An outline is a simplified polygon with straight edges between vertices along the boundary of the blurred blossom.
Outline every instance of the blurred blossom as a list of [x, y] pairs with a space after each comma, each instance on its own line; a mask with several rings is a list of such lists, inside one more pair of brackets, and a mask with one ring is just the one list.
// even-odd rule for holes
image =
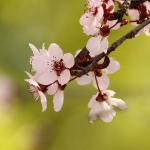
[[7, 74], [1, 73], [0, 76], [0, 109], [3, 110], [8, 109], [11, 105], [14, 97], [16, 93], [17, 89], [15, 84], [12, 80]]

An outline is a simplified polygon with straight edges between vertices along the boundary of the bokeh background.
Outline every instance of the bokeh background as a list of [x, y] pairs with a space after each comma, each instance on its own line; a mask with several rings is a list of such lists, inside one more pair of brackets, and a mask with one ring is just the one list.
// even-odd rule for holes
[[[79, 19], [83, 13], [84, 7], [86, 0], [72, 1], [64, 0], [60, 1], [52, 0], [0, 0], [0, 150], [86, 150], [113, 150], [117, 149], [124, 150], [146, 150], [150, 149], [150, 65], [150, 38], [145, 36], [144, 34], [131, 40], [128, 40], [110, 55], [120, 62], [121, 68], [116, 74], [109, 75], [111, 83], [109, 89], [116, 91], [116, 97], [121, 98], [127, 103], [128, 107], [124, 112], [117, 109], [117, 114], [111, 123], [105, 123], [99, 119], [92, 124], [88, 120], [89, 109], [87, 105], [90, 99], [96, 92], [92, 85], [82, 87], [73, 82], [68, 85], [65, 91], [65, 101], [62, 110], [57, 113], [53, 111], [52, 97], [48, 97], [48, 108], [45, 112], [41, 112], [41, 105], [40, 101], [34, 102], [27, 89], [27, 84], [24, 80], [27, 76], [24, 71], [30, 71], [29, 59], [32, 54], [28, 44], [32, 42], [39, 50], [44, 42], [47, 49], [50, 43], [56, 43], [62, 48], [64, 52], [70, 52], [74, 55], [76, 50], [81, 49], [85, 46], [89, 37], [82, 33], [82, 28], [79, 24]], [[117, 31], [113, 31], [109, 39], [110, 44], [134, 27], [123, 27]]]

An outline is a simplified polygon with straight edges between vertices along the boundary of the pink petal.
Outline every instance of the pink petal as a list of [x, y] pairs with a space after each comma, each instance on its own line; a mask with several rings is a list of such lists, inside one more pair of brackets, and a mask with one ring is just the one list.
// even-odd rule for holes
[[48, 49], [48, 52], [51, 57], [53, 57], [53, 60], [55, 57], [57, 61], [60, 61], [62, 59], [63, 55], [63, 51], [62, 50], [57, 44], [53, 43], [52, 45], [51, 43]]
[[105, 52], [106, 54], [108, 47], [108, 41], [106, 37], [101, 41], [100, 45], [101, 47], [100, 46], [100, 50], [99, 54], [103, 52]]
[[38, 56], [39, 55], [39, 51], [38, 50], [34, 45], [29, 43], [29, 45], [33, 52], [34, 56]]
[[[112, 21], [109, 21], [107, 20], [106, 25], [107, 25], [110, 27], [114, 26], [113, 28], [111, 28], [112, 30], [117, 30], [118, 28], [120, 28], [120, 25], [121, 23], [117, 23], [117, 24], [116, 23], [118, 20], [112, 20]], [[115, 24], [116, 24], [116, 25]], [[114, 25], [115, 25], [115, 26]]]
[[75, 57], [80, 53], [81, 49], [77, 50], [74, 56]]
[[70, 71], [66, 69], [60, 74], [60, 76], [58, 78], [58, 82], [62, 85], [66, 84], [70, 79]]
[[100, 22], [103, 16], [104, 12], [102, 7], [99, 7], [98, 10], [98, 12], [96, 16], [98, 22], [99, 21]]
[[36, 56], [32, 58], [32, 68], [36, 71], [41, 71], [41, 72], [47, 69], [47, 67], [51, 67], [49, 66], [48, 66], [46, 61], [45, 61], [44, 57], [40, 56]]
[[64, 54], [63, 58], [62, 56], [63, 62], [66, 68], [69, 68], [73, 67], [73, 66], [75, 62], [74, 63], [74, 58], [72, 54], [68, 53]]
[[26, 75], [27, 74], [29, 78], [32, 78], [32, 76], [29, 72], [25, 71]]
[[41, 84], [46, 85], [54, 83], [57, 79], [58, 78], [56, 74], [56, 72], [52, 71], [53, 72], [48, 72], [44, 73], [39, 77], [38, 82]]
[[60, 110], [62, 107], [64, 99], [64, 92], [60, 90], [55, 94], [54, 98], [53, 96], [54, 109], [56, 112], [60, 111]]
[[35, 86], [38, 86], [39, 87], [38, 83], [32, 79], [25, 79], [25, 81]]
[[80, 19], [79, 22], [82, 26], [90, 26], [93, 21], [95, 18], [95, 17], [90, 14], [92, 13], [87, 12], [83, 14]]
[[47, 100], [44, 94], [40, 91], [37, 93], [39, 93], [41, 100], [42, 108], [42, 112], [46, 110], [47, 106]]
[[[98, 85], [100, 89], [100, 90], [104, 90], [108, 88], [109, 84], [109, 78], [108, 77], [104, 72], [101, 77], [97, 77]], [[97, 86], [95, 79], [94, 77], [93, 80], [93, 84], [96, 89], [98, 89]]]
[[89, 26], [83, 26], [83, 33], [85, 33], [87, 35], [92, 35], [93, 31], [90, 27], [89, 29]]
[[45, 48], [45, 43], [43, 43], [42, 48], [41, 50], [40, 48], [40, 53], [41, 55], [45, 55], [47, 52], [47, 50]]
[[98, 34], [99, 30], [99, 28], [97, 28], [101, 25], [99, 24], [98, 24], [94, 26], [84, 26], [83, 28], [83, 32], [87, 35], [93, 35]]
[[132, 20], [138, 20], [140, 15], [139, 14], [138, 10], [132, 9], [128, 9], [128, 13]]
[[96, 36], [98, 37], [93, 37], [88, 40], [86, 47], [90, 53], [90, 54], [92, 57], [96, 55], [99, 50], [100, 52], [100, 44], [101, 36]]
[[50, 95], [52, 95], [56, 93], [58, 89], [58, 85], [59, 84], [55, 83], [53, 84], [49, 86], [48, 86], [47, 90], [48, 88], [47, 93]]
[[109, 58], [110, 60], [110, 62], [107, 68], [104, 69], [106, 73], [110, 73], [110, 74], [114, 73], [120, 69], [120, 65], [118, 61], [114, 60], [113, 58]]
[[93, 77], [92, 72], [90, 72], [86, 75], [84, 75], [75, 79], [76, 81], [79, 85], [86, 85], [90, 83], [93, 79]]

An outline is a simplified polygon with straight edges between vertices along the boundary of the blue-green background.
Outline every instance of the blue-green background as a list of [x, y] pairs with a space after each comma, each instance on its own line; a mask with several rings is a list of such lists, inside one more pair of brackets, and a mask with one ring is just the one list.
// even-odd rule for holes
[[[70, 52], [74, 55], [76, 50], [83, 48], [86, 44], [88, 37], [82, 33], [82, 28], [79, 24], [79, 19], [83, 13], [84, 7], [86, 0], [63, 0], [59, 1], [55, 0], [0, 0], [0, 74], [6, 74], [10, 77], [16, 88], [16, 92], [11, 98], [10, 102], [11, 106], [5, 109], [6, 105], [1, 105], [0, 116], [0, 150], [117, 150], [146, 150], [150, 149], [150, 65], [150, 38], [143, 34], [135, 39], [128, 40], [110, 55], [120, 62], [121, 68], [116, 74], [109, 75], [111, 83], [109, 89], [116, 91], [116, 97], [121, 98], [127, 103], [128, 107], [124, 112], [117, 109], [117, 114], [111, 123], [105, 123], [99, 119], [92, 124], [88, 120], [89, 109], [87, 105], [90, 99], [96, 92], [92, 85], [86, 86], [79, 86], [74, 82], [70, 83], [65, 90], [65, 100], [61, 111], [57, 113], [53, 111], [52, 97], [48, 97], [48, 108], [45, 112], [41, 112], [41, 106], [40, 101], [34, 102], [27, 89], [27, 83], [23, 80], [28, 77], [23, 71], [30, 71], [29, 59], [32, 53], [28, 45], [30, 43], [34, 44], [39, 50], [44, 42], [47, 49], [51, 43], [56, 43], [62, 48], [64, 52]], [[110, 44], [132, 28], [130, 25], [127, 27], [123, 27], [117, 31], [113, 31], [109, 39]], [[8, 88], [8, 93], [10, 92]]]

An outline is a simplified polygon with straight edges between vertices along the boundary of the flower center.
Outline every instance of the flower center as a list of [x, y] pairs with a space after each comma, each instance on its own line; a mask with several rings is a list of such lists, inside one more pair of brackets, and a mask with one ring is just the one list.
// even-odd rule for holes
[[97, 97], [96, 96], [96, 101], [101, 102], [106, 101], [108, 98], [107, 94], [103, 93], [99, 93]]
[[91, 7], [90, 12], [95, 16], [98, 12], [98, 8], [100, 7]]
[[65, 67], [62, 61], [64, 61], [62, 59], [59, 61], [54, 61], [53, 68], [54, 72], [55, 70], [58, 76], [62, 73], [61, 72], [65, 69]]

